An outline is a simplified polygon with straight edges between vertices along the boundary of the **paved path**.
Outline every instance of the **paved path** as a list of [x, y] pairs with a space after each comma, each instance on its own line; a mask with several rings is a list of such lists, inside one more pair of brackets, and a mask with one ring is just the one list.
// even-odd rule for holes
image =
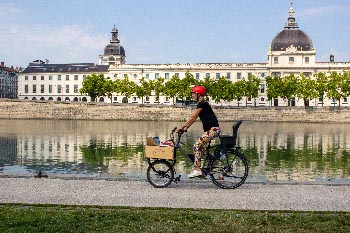
[[210, 181], [200, 182], [185, 180], [177, 184], [172, 184], [166, 189], [155, 189], [147, 181], [125, 180], [118, 180], [58, 178], [44, 178], [40, 179], [28, 178], [0, 178], [0, 203], [29, 203], [83, 205], [118, 206], [151, 207], [192, 208], [231, 209], [258, 210], [266, 210], [343, 211], [350, 211], [350, 185], [322, 185], [268, 184], [245, 184], [236, 190], [224, 190], [217, 188]]

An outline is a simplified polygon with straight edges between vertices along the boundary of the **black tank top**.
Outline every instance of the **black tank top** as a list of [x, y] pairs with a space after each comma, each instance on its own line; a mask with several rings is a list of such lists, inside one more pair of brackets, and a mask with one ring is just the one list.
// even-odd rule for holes
[[200, 113], [199, 112], [199, 117], [202, 122], [203, 126], [203, 129], [205, 132], [210, 130], [210, 128], [215, 127], [219, 127], [218, 121], [217, 118], [208, 102], [204, 101], [203, 102], [199, 102], [197, 106], [197, 110], [198, 108], [202, 109]]

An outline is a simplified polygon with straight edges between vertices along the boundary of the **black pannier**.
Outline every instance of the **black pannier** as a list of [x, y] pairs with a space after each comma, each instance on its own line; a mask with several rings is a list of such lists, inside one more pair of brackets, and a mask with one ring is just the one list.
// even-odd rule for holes
[[220, 136], [222, 145], [226, 148], [232, 148], [236, 146], [237, 135], [238, 133], [238, 129], [242, 122], [242, 120], [241, 120], [239, 121], [238, 121], [232, 126], [233, 132], [232, 136], [228, 135], [222, 135], [221, 138]]

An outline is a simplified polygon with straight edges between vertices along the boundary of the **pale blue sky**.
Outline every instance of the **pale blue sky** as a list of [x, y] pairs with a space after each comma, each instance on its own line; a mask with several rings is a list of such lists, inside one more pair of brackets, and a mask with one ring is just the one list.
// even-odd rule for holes
[[[119, 31], [120, 44], [126, 49], [126, 64], [162, 63], [219, 63], [223, 62], [232, 63], [249, 62], [253, 63], [266, 62], [268, 49], [274, 36], [283, 29], [288, 17], [290, 0], [122, 0], [0, 0], [0, 61], [4, 61], [6, 65], [26, 67], [29, 62], [38, 59], [47, 59], [52, 63], [63, 63], [86, 62], [98, 63], [98, 55], [103, 54], [104, 47], [108, 44], [111, 37], [110, 33], [114, 24]], [[335, 61], [350, 62], [350, 0], [293, 0], [296, 20], [300, 28], [310, 36], [316, 50], [316, 61], [329, 61], [330, 48], [334, 50]]]

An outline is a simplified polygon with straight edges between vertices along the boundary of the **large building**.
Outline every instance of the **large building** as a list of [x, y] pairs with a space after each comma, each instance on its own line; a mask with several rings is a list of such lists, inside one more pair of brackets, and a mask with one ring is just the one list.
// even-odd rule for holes
[[[255, 100], [250, 99], [221, 103], [234, 106], [238, 105], [275, 106], [283, 106], [288, 104], [285, 100], [277, 99], [271, 102], [267, 101], [265, 76], [286, 76], [292, 74], [298, 75], [303, 74], [308, 77], [312, 77], [315, 73], [332, 71], [339, 72], [350, 69], [350, 62], [334, 62], [334, 55], [330, 52], [330, 59], [326, 62], [316, 62], [316, 51], [310, 37], [300, 29], [295, 19], [293, 6], [288, 10], [288, 18], [282, 31], [278, 32], [272, 40], [271, 45], [268, 49], [268, 59], [266, 63], [214, 63], [210, 61], [206, 63], [186, 64], [126, 64], [125, 50], [120, 44], [118, 37], [118, 30], [114, 27], [112, 31], [112, 39], [104, 50], [104, 54], [99, 56], [99, 65], [89, 64], [47, 64], [43, 62], [30, 63], [28, 67], [20, 74], [18, 95], [19, 99], [66, 101], [90, 101], [90, 97], [80, 95], [78, 90], [82, 87], [83, 78], [93, 73], [101, 73], [114, 80], [127, 78], [138, 84], [142, 77], [148, 80], [154, 80], [162, 77], [166, 81], [176, 74], [180, 79], [185, 77], [186, 72], [190, 72], [198, 81], [206, 78], [217, 79], [224, 76], [233, 82], [246, 78], [250, 75], [260, 78], [259, 97]], [[119, 103], [141, 103], [141, 99], [136, 96], [127, 97], [113, 94], [112, 99], [101, 98], [97, 101]], [[330, 100], [324, 100], [322, 104], [319, 99], [312, 99], [309, 104], [313, 106], [337, 104]], [[159, 103], [170, 104], [171, 102], [166, 96], [160, 96]], [[157, 103], [155, 95], [146, 98], [145, 103]], [[292, 105], [304, 106], [303, 100], [295, 99]], [[349, 106], [347, 98], [340, 102], [342, 106]]]
[[19, 70], [12, 67], [6, 67], [4, 62], [1, 62], [0, 67], [0, 98], [17, 98], [18, 82], [18, 76]]

